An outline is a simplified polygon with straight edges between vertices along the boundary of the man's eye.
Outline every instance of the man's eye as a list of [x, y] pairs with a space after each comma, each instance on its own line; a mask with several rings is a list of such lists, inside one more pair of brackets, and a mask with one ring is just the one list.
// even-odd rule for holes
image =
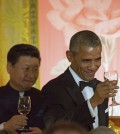
[[37, 72], [38, 70], [38, 68], [35, 68], [34, 71]]
[[28, 68], [23, 68], [23, 70], [27, 71], [28, 70], [30, 69]]
[[95, 60], [98, 62], [101, 61], [101, 58]]
[[89, 60], [83, 60], [83, 62], [87, 63], [91, 61]]

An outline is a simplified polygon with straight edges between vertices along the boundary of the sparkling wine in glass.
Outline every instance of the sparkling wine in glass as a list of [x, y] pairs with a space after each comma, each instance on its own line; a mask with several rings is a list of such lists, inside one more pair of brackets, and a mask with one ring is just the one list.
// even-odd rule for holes
[[[107, 71], [109, 72], [104, 72], [104, 79], [107, 80], [112, 81], [113, 80], [117, 80], [118, 82], [118, 75], [117, 71]], [[116, 103], [115, 97], [112, 97], [112, 102], [111, 106], [113, 106], [120, 105], [117, 101]]]
[[[18, 102], [18, 111], [21, 115], [25, 115], [26, 117], [27, 113], [28, 115], [31, 109], [31, 100], [30, 96], [20, 96]], [[21, 130], [25, 130], [24, 126]]]

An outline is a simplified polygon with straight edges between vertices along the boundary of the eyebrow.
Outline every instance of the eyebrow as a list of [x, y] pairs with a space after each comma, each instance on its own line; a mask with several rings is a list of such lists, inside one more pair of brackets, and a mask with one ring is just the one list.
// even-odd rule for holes
[[[88, 58], [84, 59], [81, 60], [83, 61], [89, 61], [94, 60], [92, 59], [88, 59], [90, 58], [86, 59]], [[99, 58], [94, 59], [95, 60], [101, 60], [101, 57], [97, 57]]]

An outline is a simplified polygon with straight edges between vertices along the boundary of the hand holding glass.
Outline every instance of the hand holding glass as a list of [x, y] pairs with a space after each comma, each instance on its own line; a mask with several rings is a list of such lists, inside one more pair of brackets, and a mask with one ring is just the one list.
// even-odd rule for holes
[[[21, 115], [25, 115], [26, 117], [27, 113], [28, 115], [31, 109], [31, 101], [30, 96], [20, 96], [18, 102], [18, 111]], [[26, 129], [24, 127], [23, 126], [22, 130]]]
[[[104, 72], [104, 79], [107, 80], [112, 81], [113, 80], [117, 80], [118, 82], [118, 75], [117, 71], [107, 71], [109, 72]], [[112, 97], [112, 104], [110, 105], [115, 106], [116, 105], [120, 105], [120, 104], [116, 102], [115, 97]]]

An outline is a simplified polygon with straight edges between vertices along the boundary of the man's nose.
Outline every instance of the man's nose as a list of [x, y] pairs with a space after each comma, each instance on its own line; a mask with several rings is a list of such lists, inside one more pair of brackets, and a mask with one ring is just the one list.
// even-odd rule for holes
[[96, 69], [97, 66], [96, 65], [94, 61], [93, 60], [90, 64], [89, 68], [92, 70]]
[[34, 78], [35, 74], [34, 75], [34, 71], [30, 70], [29, 69], [28, 75], [30, 78]]

